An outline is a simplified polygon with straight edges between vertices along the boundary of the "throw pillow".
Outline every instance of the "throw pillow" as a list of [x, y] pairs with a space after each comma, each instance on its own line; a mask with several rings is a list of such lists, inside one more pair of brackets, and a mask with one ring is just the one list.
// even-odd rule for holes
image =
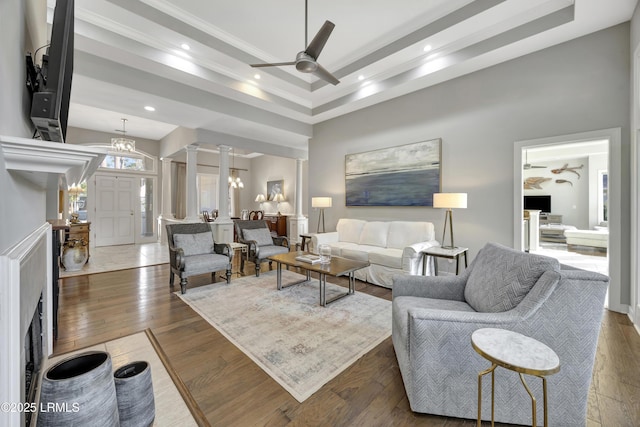
[[209, 254], [214, 252], [214, 242], [212, 233], [208, 232], [203, 233], [187, 234], [174, 234], [173, 238], [175, 247], [182, 248], [185, 256], [205, 254]]
[[503, 312], [513, 309], [521, 302], [545, 271], [549, 270], [560, 271], [560, 265], [557, 259], [523, 252], [492, 243], [488, 243], [478, 254], [472, 265], [465, 289], [465, 298], [468, 304], [478, 312]]
[[274, 245], [273, 240], [269, 229], [263, 228], [257, 229], [245, 229], [243, 232], [244, 240], [255, 240], [258, 246], [265, 246]]

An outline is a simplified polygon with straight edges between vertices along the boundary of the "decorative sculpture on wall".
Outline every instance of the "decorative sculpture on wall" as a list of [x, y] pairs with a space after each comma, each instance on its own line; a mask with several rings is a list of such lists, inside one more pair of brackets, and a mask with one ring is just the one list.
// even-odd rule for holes
[[551, 181], [551, 178], [539, 177], [530, 177], [525, 179], [523, 188], [526, 189], [542, 189], [541, 184], [547, 181]]
[[569, 183], [572, 187], [573, 185], [573, 183], [571, 181], [563, 179], [556, 179], [555, 182], [556, 183], [560, 184], [565, 183]]
[[570, 172], [575, 173], [578, 177], [579, 180], [580, 178], [580, 174], [575, 170], [578, 169], [582, 169], [584, 165], [580, 164], [582, 165], [574, 167], [569, 167], [568, 163], [565, 163], [564, 166], [558, 169], [552, 169], [551, 172], [555, 174], [560, 174], [564, 172]]

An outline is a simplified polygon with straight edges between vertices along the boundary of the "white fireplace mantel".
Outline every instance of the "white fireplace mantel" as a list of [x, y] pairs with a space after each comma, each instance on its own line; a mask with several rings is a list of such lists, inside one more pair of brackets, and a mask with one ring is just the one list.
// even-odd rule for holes
[[6, 169], [21, 176], [42, 188], [46, 189], [50, 174], [66, 176], [67, 185], [79, 183], [91, 176], [108, 153], [106, 149], [76, 145], [0, 135], [0, 147], [3, 154]]

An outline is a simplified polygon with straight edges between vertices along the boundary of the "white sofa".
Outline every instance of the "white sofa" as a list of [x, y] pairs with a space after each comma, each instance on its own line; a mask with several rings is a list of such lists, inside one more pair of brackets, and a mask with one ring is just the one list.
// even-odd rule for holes
[[597, 247], [598, 248], [608, 248], [608, 239], [609, 235], [608, 228], [604, 227], [598, 227], [597, 229], [591, 230], [567, 230], [564, 232], [566, 239], [568, 245]]
[[[431, 222], [392, 221], [370, 221], [343, 218], [338, 221], [335, 232], [322, 233], [312, 235], [310, 251], [317, 252], [318, 244], [327, 244], [331, 247], [332, 255], [358, 260], [369, 261], [370, 267], [356, 271], [356, 278], [378, 285], [391, 288], [393, 276], [397, 274], [417, 275], [422, 273], [422, 256], [421, 251], [427, 248], [441, 245], [435, 238], [434, 226]], [[427, 262], [427, 275], [432, 274], [433, 264], [428, 257]]]

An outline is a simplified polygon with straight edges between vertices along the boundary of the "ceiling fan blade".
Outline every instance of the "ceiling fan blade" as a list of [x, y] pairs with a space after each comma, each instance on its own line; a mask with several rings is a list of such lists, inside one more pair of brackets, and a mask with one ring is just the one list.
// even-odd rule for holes
[[296, 64], [295, 60], [294, 62], [290, 62], [272, 63], [250, 64], [251, 67], [257, 68], [262, 67], [281, 66], [295, 65]]
[[317, 64], [316, 70], [311, 73], [330, 83], [334, 85], [336, 85], [341, 82], [340, 81], [328, 71], [319, 64]]
[[534, 168], [547, 168], [547, 166], [538, 166], [532, 165], [529, 167]]
[[335, 26], [336, 25], [327, 20], [307, 47], [305, 51], [307, 54], [317, 60], [317, 59], [324, 47], [329, 37]]

